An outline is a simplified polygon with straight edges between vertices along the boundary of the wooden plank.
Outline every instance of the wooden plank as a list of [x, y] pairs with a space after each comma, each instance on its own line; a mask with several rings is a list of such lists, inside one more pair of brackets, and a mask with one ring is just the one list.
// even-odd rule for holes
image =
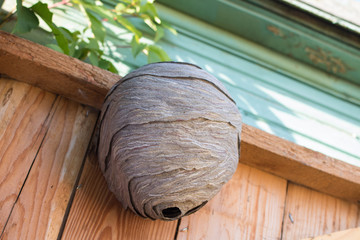
[[63, 98], [59, 98], [57, 108], [45, 138], [20, 195], [15, 205], [4, 231], [2, 239], [57, 239], [65, 212], [81, 166], [97, 117], [98, 111], [94, 110]]
[[23, 183], [35, 157], [43, 139], [48, 129], [51, 116], [50, 112], [53, 106], [56, 96], [52, 94], [31, 86], [27, 84], [3, 78], [0, 78], [0, 207], [0, 234], [6, 222], [13, 206], [22, 187]]
[[50, 92], [62, 95], [75, 101], [92, 106], [101, 107], [104, 97], [108, 90], [120, 77], [117, 75], [70, 57], [45, 47], [15, 36], [0, 30], [0, 73], [8, 75], [12, 78], [32, 84]]
[[242, 132], [241, 151], [240, 163], [241, 162], [292, 181], [309, 187], [333, 196], [338, 197], [352, 201], [360, 201], [360, 168], [311, 150], [275, 136], [253, 127], [244, 124]]
[[342, 231], [336, 232], [329, 234], [312, 238], [302, 239], [305, 240], [346, 240], [359, 240], [360, 238], [360, 228], [352, 228], [354, 229], [350, 229]]
[[128, 210], [124, 210], [111, 192], [109, 191], [104, 178], [98, 165], [96, 157], [91, 153], [87, 158], [75, 197], [63, 232], [62, 239], [125, 239], [129, 240], [148, 239], [165, 240], [174, 239], [177, 222], [154, 221], [137, 216]]
[[232, 178], [211, 201], [195, 214], [182, 218], [179, 228], [178, 236], [178, 240], [189, 239], [280, 239], [286, 191], [286, 180], [280, 178], [240, 163], [237, 170]]
[[[334, 196], [354, 201], [360, 201], [360, 168], [303, 147], [245, 124], [242, 132], [241, 162], [292, 181], [315, 189]], [[35, 84], [33, 80], [38, 78], [41, 83], [39, 86], [49, 90], [48, 83], [52, 91], [99, 109], [107, 91], [118, 76], [107, 73], [107, 71], [96, 68], [48, 49], [13, 36], [6, 33], [0, 32], [0, 71], [12, 75], [5, 65], [9, 65], [32, 66], [32, 69], [13, 69], [15, 75], [19, 77], [18, 80], [25, 81]], [[24, 49], [26, 45], [28, 53], [20, 52], [16, 49]], [[32, 57], [36, 51], [43, 53]], [[67, 85], [63, 88], [57, 88], [57, 85]], [[37, 66], [31, 65], [33, 59]], [[38, 73], [32, 75], [35, 68]], [[32, 79], [24, 78], [23, 74]], [[92, 96], [89, 99], [83, 96]], [[27, 72], [25, 74], [16, 72]]]
[[350, 203], [330, 196], [295, 184], [289, 183], [286, 203], [283, 232], [283, 239], [299, 239], [312, 237], [331, 233], [331, 232], [343, 230], [360, 226], [360, 206], [354, 203]]

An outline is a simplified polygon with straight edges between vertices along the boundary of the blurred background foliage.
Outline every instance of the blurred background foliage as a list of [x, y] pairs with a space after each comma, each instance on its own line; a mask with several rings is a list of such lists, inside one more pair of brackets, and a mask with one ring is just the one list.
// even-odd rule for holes
[[[28, 7], [24, 6], [22, 0], [16, 0], [16, 8], [1, 18], [0, 26], [16, 16], [16, 23], [12, 29], [12, 33], [17, 34], [23, 34], [31, 31], [39, 26], [41, 20], [47, 25], [49, 31], [53, 37], [54, 41], [46, 46], [70, 56], [90, 63], [94, 65], [118, 74], [116, 67], [104, 56], [105, 39], [109, 31], [110, 25], [121, 27], [127, 30], [131, 35], [131, 41], [128, 41], [128, 45], [120, 46], [123, 48], [131, 48], [132, 55], [135, 59], [139, 54], [146, 54], [148, 63], [171, 60], [168, 55], [157, 43], [164, 35], [166, 30], [176, 35], [176, 30], [168, 24], [160, 19], [154, 4], [154, 0], [63, 0], [59, 2], [54, 2], [50, 4], [39, 1]], [[70, 29], [66, 27], [55, 24], [52, 11], [56, 9], [60, 9], [65, 12], [76, 9], [79, 14], [86, 20], [87, 24], [76, 29]], [[151, 32], [152, 40], [144, 39], [144, 32]], [[0, 8], [4, 1], [0, 0]], [[140, 26], [147, 26], [147, 30]]]

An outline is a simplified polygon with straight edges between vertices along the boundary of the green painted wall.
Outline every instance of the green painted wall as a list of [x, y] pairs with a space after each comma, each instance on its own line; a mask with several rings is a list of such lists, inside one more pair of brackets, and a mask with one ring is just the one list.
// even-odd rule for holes
[[[236, 102], [243, 116], [243, 122], [301, 145], [355, 165], [360, 166], [360, 106], [350, 102], [341, 97], [321, 90], [321, 86], [312, 84], [314, 78], [319, 82], [333, 81], [346, 89], [344, 81], [334, 81], [338, 78], [317, 69], [238, 36], [164, 6], [160, 5], [158, 7], [163, 18], [172, 23], [178, 31], [178, 36], [167, 34], [161, 44], [173, 60], [195, 63], [214, 75], [223, 82]], [[121, 70], [121, 76], [137, 67], [146, 64], [146, 56], [139, 56], [136, 60], [132, 56], [129, 49], [120, 47], [128, 43], [119, 40], [118, 36], [131, 38], [123, 29], [113, 28], [107, 39], [107, 54]], [[59, 25], [75, 26], [77, 24], [83, 24], [76, 13], [68, 14], [58, 11], [56, 17]], [[36, 31], [29, 36], [36, 40]]]
[[[312, 149], [360, 166], [360, 142], [358, 136], [360, 132], [360, 109], [358, 105], [350, 103], [307, 84], [306, 78], [309, 74], [327, 80], [327, 76], [321, 71], [289, 59], [285, 56], [268, 50], [259, 45], [211, 26], [207, 24], [181, 14], [176, 15], [171, 9], [161, 8], [164, 16], [174, 24], [178, 23], [179, 37], [168, 37], [168, 42], [163, 45], [171, 53], [173, 58], [180, 61], [188, 61], [199, 65], [214, 75], [223, 82], [237, 103], [243, 114], [244, 122], [281, 137]], [[270, 59], [286, 63], [289, 72], [261, 60], [264, 56], [256, 57], [257, 54], [266, 55], [266, 59]], [[292, 68], [302, 69], [304, 74], [299, 73], [295, 74]], [[218, 41], [214, 40], [213, 35], [217, 36]], [[243, 45], [237, 48], [235, 43]], [[201, 35], [199, 29], [205, 30]], [[225, 43], [232, 41], [233, 45]]]
[[[360, 43], [359, 38], [356, 44], [345, 43], [343, 36], [328, 36], [325, 29], [315, 29], [312, 25], [308, 26], [304, 26], [305, 20], [300, 22], [290, 19], [292, 14], [296, 15], [296, 11], [282, 12], [283, 16], [276, 12], [281, 5], [272, 4], [277, 1], [251, 0], [196, 0], [198, 1], [188, 0], [177, 1], [169, 0], [158, 0], [159, 2], [202, 20], [213, 25], [243, 37], [293, 58], [316, 67], [354, 83], [360, 84], [360, 56], [359, 51]], [[290, 2], [299, 2], [294, 0]]]

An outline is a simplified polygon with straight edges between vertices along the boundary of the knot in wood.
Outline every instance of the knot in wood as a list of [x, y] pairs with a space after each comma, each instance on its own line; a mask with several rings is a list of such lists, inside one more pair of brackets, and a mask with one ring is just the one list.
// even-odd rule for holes
[[241, 117], [236, 105], [220, 81], [197, 66], [187, 63], [166, 62], [146, 65], [128, 74], [112, 87], [105, 100], [100, 117], [98, 156], [99, 162], [110, 189], [125, 208], [129, 207], [132, 211], [141, 216], [153, 219], [174, 220], [197, 211], [219, 191], [222, 185], [226, 183], [235, 172], [239, 157], [241, 122]]

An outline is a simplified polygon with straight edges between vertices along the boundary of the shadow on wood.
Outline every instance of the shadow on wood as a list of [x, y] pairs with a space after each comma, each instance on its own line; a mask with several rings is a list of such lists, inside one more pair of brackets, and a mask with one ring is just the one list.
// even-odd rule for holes
[[137, 216], [129, 210], [125, 210], [109, 190], [98, 164], [95, 154], [91, 152], [87, 157], [81, 177], [76, 192], [65, 227], [62, 237], [62, 239], [126, 239], [130, 240], [145, 239], [173, 239], [175, 235], [177, 221], [167, 222], [158, 220], [154, 221]]

